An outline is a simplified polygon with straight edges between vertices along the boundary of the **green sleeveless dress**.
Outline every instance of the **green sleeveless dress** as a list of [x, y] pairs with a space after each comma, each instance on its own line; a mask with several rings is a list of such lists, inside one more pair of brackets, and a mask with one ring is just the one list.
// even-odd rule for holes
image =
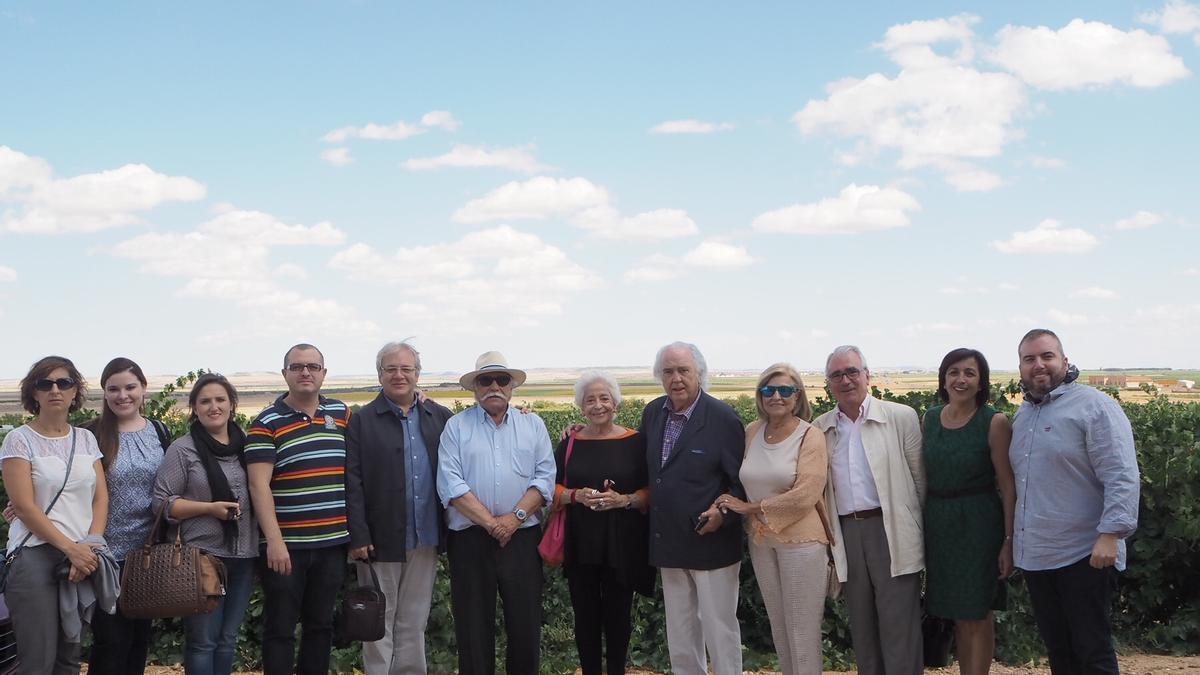
[[924, 454], [928, 492], [925, 508], [926, 584], [925, 609], [931, 615], [952, 619], [982, 619], [990, 609], [1004, 609], [1006, 602], [1005, 584], [998, 580], [998, 555], [1004, 540], [1002, 504], [995, 486], [995, 474], [988, 442], [990, 423], [997, 411], [985, 405], [960, 429], [945, 429], [939, 420], [943, 405], [927, 411], [924, 427]]

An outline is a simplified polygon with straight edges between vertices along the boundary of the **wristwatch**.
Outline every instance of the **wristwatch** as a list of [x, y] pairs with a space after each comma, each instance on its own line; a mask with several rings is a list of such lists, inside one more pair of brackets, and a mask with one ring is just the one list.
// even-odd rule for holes
[[528, 513], [523, 509], [518, 507], [512, 512], [520, 522], [524, 523], [528, 517]]

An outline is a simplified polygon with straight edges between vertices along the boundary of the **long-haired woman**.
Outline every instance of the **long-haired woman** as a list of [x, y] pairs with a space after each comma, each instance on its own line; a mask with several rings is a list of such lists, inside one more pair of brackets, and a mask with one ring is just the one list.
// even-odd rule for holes
[[8, 555], [18, 552], [9, 569], [5, 597], [13, 619], [21, 673], [79, 673], [79, 637], [66, 635], [67, 615], [60, 611], [58, 569], [61, 564], [67, 581], [76, 583], [89, 577], [101, 564], [95, 549], [104, 547], [103, 533], [107, 519], [108, 496], [99, 448], [91, 431], [74, 428], [67, 417], [84, 404], [86, 383], [70, 359], [49, 355], [34, 364], [20, 383], [21, 404], [34, 418], [6, 435], [0, 449], [4, 485], [11, 499], [16, 517], [9, 530]]
[[[147, 380], [140, 366], [129, 358], [119, 357], [110, 361], [103, 370], [100, 382], [103, 392], [103, 403], [100, 416], [83, 425], [97, 437], [109, 493], [109, 508], [105, 537], [115, 560], [122, 565], [128, 553], [144, 544], [153, 520], [151, 501], [155, 477], [170, 439], [165, 426], [143, 417]], [[92, 623], [93, 638], [88, 671], [91, 675], [134, 675], [144, 672], [151, 636], [151, 621], [128, 619], [119, 610], [114, 614], [96, 613]]]
[[237, 391], [224, 376], [208, 372], [197, 379], [190, 393], [191, 431], [172, 443], [159, 469], [154, 488], [153, 509], [165, 508], [170, 522], [180, 528], [183, 541], [218, 556], [227, 568], [226, 593], [213, 613], [184, 618], [184, 666], [189, 675], [228, 675], [232, 671], [237, 638], [252, 588], [255, 558], [258, 554], [257, 529], [252, 515], [244, 457], [245, 433], [233, 420], [237, 404]]

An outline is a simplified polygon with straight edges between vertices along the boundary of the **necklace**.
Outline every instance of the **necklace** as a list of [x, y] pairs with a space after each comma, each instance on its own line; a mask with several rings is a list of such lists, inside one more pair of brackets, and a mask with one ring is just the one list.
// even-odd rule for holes
[[791, 417], [781, 425], [772, 433], [769, 421], [764, 427], [764, 432], [765, 440], [772, 443], [787, 437], [796, 427], [797, 418]]

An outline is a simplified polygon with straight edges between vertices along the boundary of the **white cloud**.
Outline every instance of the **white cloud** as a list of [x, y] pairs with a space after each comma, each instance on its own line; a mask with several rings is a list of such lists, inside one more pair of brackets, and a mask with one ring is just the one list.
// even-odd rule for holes
[[682, 276], [684, 270], [680, 260], [661, 254], [655, 254], [642, 259], [639, 263], [624, 274], [625, 282], [657, 282], [670, 280]]
[[1200, 5], [1193, 4], [1179, 0], [1172, 0], [1165, 4], [1161, 10], [1145, 12], [1138, 16], [1139, 21], [1155, 26], [1162, 32], [1168, 34], [1191, 34], [1196, 44], [1200, 46]]
[[495, 189], [480, 198], [472, 200], [453, 214], [452, 220], [462, 223], [477, 223], [507, 219], [543, 219], [553, 216], [565, 215], [608, 203], [609, 196], [606, 190], [583, 178], [557, 178], [538, 176], [523, 182], [510, 182]]
[[1080, 298], [1102, 300], [1110, 300], [1120, 298], [1119, 294], [1113, 290], [1097, 286], [1092, 286], [1075, 290], [1069, 296], [1073, 298]]
[[729, 269], [747, 266], [754, 262], [754, 258], [750, 256], [745, 247], [733, 245], [725, 242], [710, 240], [701, 243], [683, 256], [683, 262], [694, 267]]
[[341, 167], [351, 164], [353, 161], [348, 148], [344, 147], [326, 149], [320, 153], [321, 159], [332, 165]]
[[206, 196], [206, 186], [191, 178], [164, 175], [143, 164], [127, 164], [117, 168], [65, 178], [55, 178], [49, 164], [43, 159], [27, 155], [0, 145], [0, 205], [11, 204], [17, 208], [6, 208], [0, 216], [0, 230], [34, 234], [53, 234], [69, 232], [91, 232], [141, 222], [138, 213], [171, 201], [196, 201]]
[[1009, 241], [991, 241], [991, 246], [1003, 254], [1080, 254], [1088, 252], [1098, 244], [1097, 237], [1083, 230], [1076, 228], [1063, 229], [1057, 220], [1047, 219], [1031, 230], [1014, 232]]
[[1185, 269], [1181, 273], [1182, 275], [1188, 277], [1200, 277], [1200, 268], [1194, 267], [1190, 267]]
[[[390, 254], [380, 253], [360, 242], [335, 253], [328, 266], [356, 282], [403, 284], [407, 294], [423, 299], [425, 307], [437, 307], [437, 312], [418, 311], [412, 305], [402, 308], [442, 327], [448, 326], [452, 317], [471, 313], [491, 319], [521, 319], [537, 326], [541, 317], [557, 315], [566, 296], [601, 287], [604, 283], [598, 275], [571, 260], [562, 250], [541, 240], [538, 236], [504, 225], [472, 232], [452, 242], [423, 246], [403, 247]], [[531, 306], [530, 298], [538, 301]]]
[[468, 203], [454, 213], [451, 219], [463, 223], [480, 223], [501, 220], [527, 219], [542, 220], [553, 217], [566, 217], [571, 224], [600, 238], [658, 240], [695, 235], [698, 227], [685, 211], [678, 209], [658, 209], [624, 217], [612, 204], [609, 191], [584, 178], [557, 178], [538, 176], [527, 180], [509, 182]]
[[[846, 78], [827, 84], [828, 98], [811, 100], [791, 118], [803, 134], [828, 133], [857, 140], [860, 146], [851, 159], [883, 149], [899, 152], [898, 167], [905, 169], [931, 167], [940, 170], [954, 187], [961, 190], [990, 190], [1001, 184], [1000, 178], [976, 166], [974, 162], [1000, 155], [1005, 145], [1023, 135], [1015, 126], [1016, 117], [1026, 106], [1026, 90], [1019, 80], [1006, 73], [982, 72], [971, 65], [975, 53], [972, 26], [979, 19], [966, 15], [892, 26], [878, 46], [902, 69], [894, 78], [878, 72], [863, 78]], [[958, 47], [950, 57], [937, 53], [933, 47], [949, 42]]]
[[604, 238], [628, 240], [659, 240], [693, 235], [699, 233], [695, 223], [685, 211], [677, 209], [659, 209], [634, 215], [629, 217], [622, 216], [616, 209], [606, 204], [581, 211], [570, 219], [572, 224]]
[[910, 324], [901, 328], [901, 334], [907, 337], [915, 337], [929, 333], [937, 334], [961, 332], [965, 328], [960, 324], [945, 322], [919, 323]]
[[325, 220], [312, 226], [298, 225], [289, 225], [269, 214], [260, 211], [238, 210], [231, 210], [219, 214], [215, 217], [199, 226], [198, 231], [222, 240], [267, 246], [280, 245], [317, 245], [330, 246], [344, 243], [346, 234]]
[[1114, 224], [1114, 228], [1118, 230], [1127, 230], [1148, 228], [1161, 223], [1164, 219], [1161, 215], [1151, 212], [1142, 210], [1137, 212], [1131, 217], [1119, 220]]
[[1032, 156], [1029, 161], [1034, 168], [1045, 169], [1060, 169], [1065, 168], [1066, 162], [1060, 158], [1041, 156]]
[[1123, 31], [1108, 24], [1076, 18], [1057, 31], [1044, 26], [1032, 27], [1006, 26], [997, 33], [997, 43], [987, 58], [1035, 87], [1047, 90], [1067, 90], [1123, 83], [1144, 88], [1162, 86], [1187, 76], [1189, 72], [1181, 58], [1172, 53], [1170, 45], [1165, 38], [1139, 30]]
[[1094, 322], [1088, 315], [1069, 313], [1052, 307], [1046, 314], [1047, 320], [1053, 324], [1069, 326], [1086, 325]]
[[997, 285], [998, 290], [1006, 292], [1013, 292], [1021, 290], [1018, 285], [1008, 282], [1003, 282]]
[[446, 111], [431, 111], [423, 115], [419, 123], [399, 121], [389, 124], [368, 123], [361, 126], [348, 125], [327, 132], [320, 140], [330, 143], [342, 143], [352, 139], [375, 140], [402, 140], [425, 133], [434, 128], [452, 132], [458, 129], [462, 124]]
[[754, 219], [752, 226], [755, 231], [803, 234], [855, 234], [907, 226], [910, 222], [908, 211], [920, 211], [920, 205], [914, 197], [896, 188], [850, 184], [841, 190], [837, 197], [826, 198], [814, 203], [798, 204], [763, 213]]
[[435, 157], [408, 159], [403, 164], [404, 168], [414, 171], [431, 170], [442, 168], [498, 168], [531, 174], [552, 169], [539, 163], [528, 147], [519, 147], [490, 149], [484, 146], [475, 146], [456, 143], [448, 153]]
[[17, 280], [18, 276], [17, 272], [12, 268], [2, 265], [0, 265], [0, 282], [13, 282]]
[[291, 280], [304, 280], [309, 278], [309, 273], [304, 267], [291, 263], [284, 263], [275, 267], [273, 274], [276, 278]]
[[652, 127], [649, 132], [655, 134], [709, 134], [714, 132], [731, 130], [735, 128], [734, 124], [726, 122], [718, 123], [702, 121], [694, 119], [681, 119], [679, 120], [671, 120], [662, 122]]

